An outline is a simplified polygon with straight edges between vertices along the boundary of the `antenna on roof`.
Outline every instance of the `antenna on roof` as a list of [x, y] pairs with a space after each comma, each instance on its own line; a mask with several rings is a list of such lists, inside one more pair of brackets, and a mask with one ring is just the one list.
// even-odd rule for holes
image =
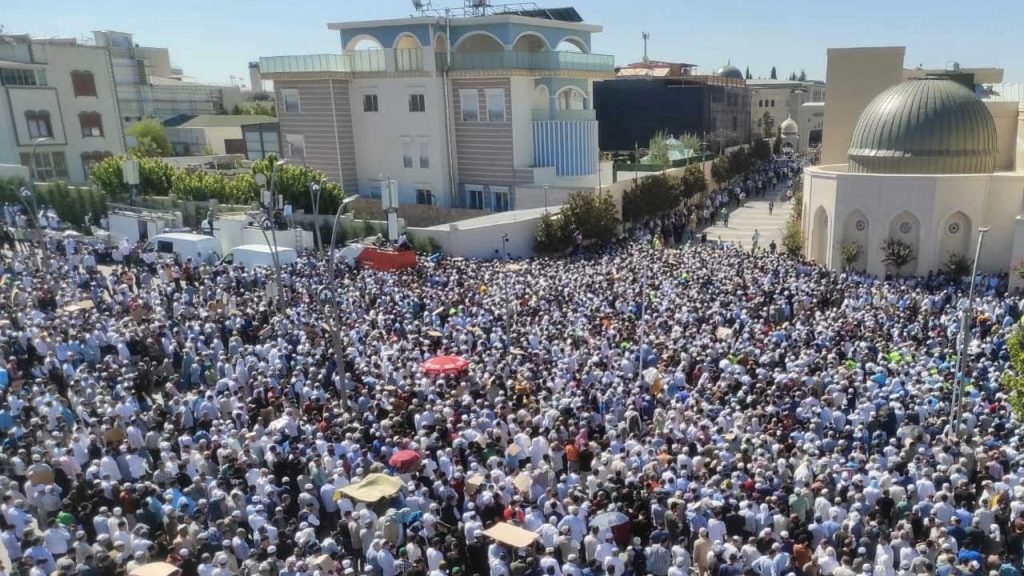
[[488, 7], [490, 6], [490, 0], [465, 0], [465, 11], [474, 15], [486, 15]]
[[428, 0], [425, 2], [422, 0], [412, 0], [413, 7], [416, 11], [421, 13], [427, 10], [431, 10], [431, 2]]
[[647, 46], [650, 35], [648, 32], [644, 31], [642, 33], [643, 42], [644, 46], [643, 51], [643, 60], [642, 60], [645, 64], [649, 62]]

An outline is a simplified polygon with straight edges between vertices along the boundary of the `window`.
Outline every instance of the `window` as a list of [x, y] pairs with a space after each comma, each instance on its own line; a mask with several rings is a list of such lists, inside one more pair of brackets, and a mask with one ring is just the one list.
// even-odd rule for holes
[[771, 107], [775, 107], [775, 101], [773, 98], [771, 101]]
[[98, 112], [81, 112], [79, 117], [83, 138], [88, 137], [103, 137], [103, 132], [101, 116]]
[[467, 194], [466, 199], [466, 208], [482, 210], [484, 207], [484, 190], [482, 186], [467, 186], [466, 189]]
[[763, 100], [759, 100], [758, 108], [763, 108]]
[[300, 101], [298, 89], [282, 89], [282, 97], [284, 104], [284, 111], [288, 113], [300, 113]]
[[493, 211], [497, 212], [501, 212], [510, 210], [510, 193], [508, 187], [500, 186], [492, 186], [490, 189], [493, 197], [492, 202]]
[[378, 112], [379, 110], [378, 96], [375, 94], [365, 94], [363, 97], [363, 108], [364, 112]]
[[86, 152], [81, 154], [81, 159], [86, 181], [90, 178], [92, 169], [105, 158], [113, 155], [109, 152]]
[[41, 138], [53, 138], [53, 132], [49, 111], [26, 111], [25, 116], [30, 138], [34, 139]]
[[409, 99], [409, 112], [425, 112], [425, 94], [410, 94]]
[[485, 92], [487, 107], [487, 118], [488, 122], [505, 122], [506, 118], [505, 93], [504, 89], [487, 89]]
[[371, 198], [381, 199], [382, 195], [382, 187], [380, 181], [371, 182], [369, 186], [369, 194]]
[[97, 97], [97, 92], [94, 77], [92, 71], [82, 70], [76, 70], [71, 72], [71, 77], [74, 95], [76, 97]]
[[419, 143], [419, 167], [422, 169], [429, 169], [429, 149], [427, 143]]
[[479, 122], [479, 95], [476, 89], [470, 90], [459, 90], [459, 97], [461, 113], [461, 118], [463, 122]]
[[403, 142], [402, 146], [403, 168], [413, 168], [413, 161], [412, 142]]
[[416, 203], [422, 205], [433, 205], [433, 200], [434, 200], [432, 192], [428, 189], [416, 189]]
[[9, 86], [46, 86], [45, 70], [33, 70], [9, 68], [0, 68], [0, 85]]
[[48, 181], [56, 179], [67, 179], [68, 175], [66, 160], [64, 152], [36, 152], [33, 163], [30, 153], [20, 153], [21, 165], [29, 167], [30, 171], [30, 175], [33, 181]]
[[585, 110], [585, 99], [584, 95], [580, 90], [573, 88], [569, 88], [558, 93], [558, 106], [559, 110]]

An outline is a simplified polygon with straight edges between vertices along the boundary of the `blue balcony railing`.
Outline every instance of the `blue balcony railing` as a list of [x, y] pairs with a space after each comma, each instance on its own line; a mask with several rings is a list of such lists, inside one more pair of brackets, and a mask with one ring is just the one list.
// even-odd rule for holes
[[323, 54], [260, 57], [260, 69], [263, 74], [331, 72], [350, 73], [373, 73], [423, 71], [423, 57], [421, 48], [401, 49], [355, 50], [339, 54]]
[[[504, 51], [500, 52], [470, 53], [452, 53], [451, 58], [452, 70], [492, 70], [515, 69], [555, 71], [597, 72], [608, 73], [614, 72], [614, 56], [607, 55], [552, 51], [538, 52]], [[437, 69], [443, 69], [446, 63], [446, 54], [437, 53]]]

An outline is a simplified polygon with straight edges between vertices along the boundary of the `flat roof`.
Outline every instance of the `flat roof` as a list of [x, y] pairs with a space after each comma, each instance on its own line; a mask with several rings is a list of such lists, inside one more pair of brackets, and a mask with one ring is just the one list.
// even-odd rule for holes
[[[233, 252], [239, 250], [264, 253], [271, 253], [270, 247], [265, 244], [247, 244], [233, 247], [229, 252]], [[284, 246], [275, 246], [275, 252], [288, 251], [295, 251], [294, 249]]]
[[[552, 214], [556, 214], [561, 210], [561, 205], [542, 208], [527, 209], [493, 213], [483, 216], [472, 218], [451, 223], [456, 225], [461, 229], [491, 226], [514, 222], [541, 217], [546, 211]], [[430, 230], [448, 231], [450, 224], [442, 224], [426, 228]]]
[[164, 233], [153, 236], [150, 240], [162, 239], [181, 240], [196, 241], [206, 239], [220, 242], [215, 238], [217, 237], [193, 233], [176, 232], [174, 233]]
[[190, 128], [208, 128], [239, 127], [254, 124], [277, 123], [278, 119], [272, 116], [260, 115], [192, 115], [183, 114], [167, 119], [162, 123], [167, 127]]
[[[550, 27], [592, 32], [601, 32], [604, 28], [599, 25], [535, 17], [522, 16], [515, 14], [504, 13], [483, 16], [451, 17], [449, 24], [453, 26], [469, 26], [493, 24], [516, 23], [531, 26]], [[333, 30], [340, 30], [382, 27], [399, 27], [434, 24], [443, 25], [446, 18], [433, 16], [418, 16], [414, 17], [378, 20], [327, 23], [327, 28]]]

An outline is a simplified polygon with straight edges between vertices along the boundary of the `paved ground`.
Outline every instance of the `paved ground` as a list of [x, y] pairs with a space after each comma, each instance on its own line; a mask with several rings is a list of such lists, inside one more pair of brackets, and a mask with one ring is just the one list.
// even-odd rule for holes
[[790, 214], [792, 205], [786, 200], [784, 189], [780, 188], [775, 193], [777, 197], [773, 211], [769, 214], [769, 200], [772, 196], [750, 200], [745, 205], [735, 209], [730, 214], [728, 227], [719, 224], [705, 228], [708, 240], [736, 243], [746, 247], [750, 247], [755, 228], [760, 234], [760, 247], [766, 247], [773, 240], [781, 247], [783, 231]]

